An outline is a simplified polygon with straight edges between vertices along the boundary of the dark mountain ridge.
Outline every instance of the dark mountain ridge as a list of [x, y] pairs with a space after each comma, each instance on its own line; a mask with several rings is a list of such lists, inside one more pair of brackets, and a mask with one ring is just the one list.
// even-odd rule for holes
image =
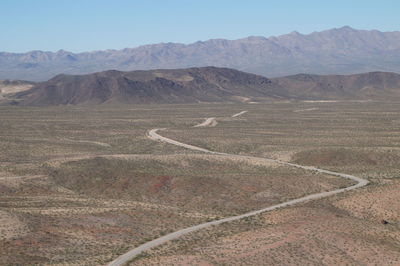
[[121, 103], [132, 104], [161, 103], [185, 103], [208, 102], [243, 101], [250, 97], [259, 98], [276, 98], [285, 96], [282, 89], [274, 86], [270, 80], [264, 77], [226, 68], [205, 67], [201, 68], [178, 69], [172, 70], [168, 69], [141, 71], [124, 72], [113, 70], [84, 75], [58, 75], [48, 81], [39, 83], [29, 91], [22, 92], [17, 95], [23, 105], [44, 105], [77, 104]]
[[325, 99], [362, 99], [381, 100], [400, 99], [400, 74], [389, 72], [368, 72], [370, 73], [365, 73], [349, 75], [319, 75], [303, 74], [271, 79], [277, 86], [286, 88], [287, 92], [301, 98], [306, 98], [310, 99], [314, 98]]
[[84, 75], [58, 75], [45, 82], [38, 83], [30, 89], [16, 94], [12, 102], [22, 105], [55, 105], [78, 104], [138, 104], [161, 103], [188, 103], [211, 102], [242, 102], [288, 100], [400, 100], [400, 74], [385, 72], [374, 72], [351, 75], [319, 75], [301, 74], [279, 78], [269, 78], [232, 69], [212, 67], [203, 67], [201, 68], [175, 69], [165, 69], [125, 72], [113, 70]]

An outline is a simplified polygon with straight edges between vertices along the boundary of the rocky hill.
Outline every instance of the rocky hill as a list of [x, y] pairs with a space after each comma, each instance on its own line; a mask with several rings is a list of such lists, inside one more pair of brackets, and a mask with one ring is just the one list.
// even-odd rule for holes
[[337, 99], [344, 100], [348, 99], [371, 100], [400, 100], [400, 75], [396, 73], [386, 72], [370, 72], [368, 73], [350, 75], [318, 75], [300, 74], [286, 77], [271, 79], [279, 87], [285, 88], [290, 95], [294, 95], [299, 98], [306, 99]]
[[58, 75], [48, 81], [39, 83], [30, 90], [17, 95], [22, 105], [45, 105], [78, 104], [123, 103], [129, 104], [166, 103], [222, 102], [227, 101], [248, 101], [253, 98], [264, 98], [275, 99], [287, 97], [284, 90], [265, 77], [225, 68], [206, 67], [202, 68], [177, 69], [173, 70], [158, 70], [123, 72], [114, 70], [85, 75]]
[[385, 72], [374, 72], [351, 75], [317, 75], [301, 74], [279, 78], [269, 78], [232, 69], [212, 67], [202, 67], [204, 68], [169, 69], [123, 72], [113, 70], [84, 75], [58, 75], [45, 82], [38, 83], [30, 89], [14, 94], [13, 103], [23, 105], [55, 105], [78, 104], [138, 104], [161, 103], [188, 103], [211, 102], [246, 102], [284, 100], [400, 100], [400, 74]]

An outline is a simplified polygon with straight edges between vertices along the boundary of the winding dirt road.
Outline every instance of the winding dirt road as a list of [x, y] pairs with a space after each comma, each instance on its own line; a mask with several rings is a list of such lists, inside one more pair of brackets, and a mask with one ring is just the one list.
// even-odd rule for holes
[[248, 112], [249, 111], [242, 111], [240, 112], [235, 114], [230, 117], [234, 118], [240, 116]]
[[342, 173], [335, 172], [308, 166], [299, 165], [278, 160], [251, 156], [246, 156], [224, 153], [217, 152], [198, 147], [161, 136], [157, 132], [161, 130], [165, 130], [165, 128], [160, 129], [153, 129], [149, 131], [149, 138], [156, 141], [160, 141], [197, 151], [203, 152], [216, 155], [228, 155], [233, 157], [250, 158], [254, 158], [258, 160], [264, 160], [268, 162], [272, 162], [284, 165], [336, 176], [349, 179], [357, 182], [356, 184], [348, 187], [325, 192], [317, 193], [306, 196], [288, 201], [268, 207], [262, 209], [249, 212], [241, 215], [229, 217], [193, 226], [171, 233], [148, 242], [141, 245], [120, 256], [108, 264], [108, 266], [118, 266], [123, 265], [134, 258], [138, 255], [143, 252], [189, 233], [208, 227], [225, 223], [256, 215], [261, 213], [275, 210], [312, 200], [324, 198], [329, 196], [363, 187], [369, 184], [367, 180], [354, 176]]
[[107, 143], [99, 142], [95, 141], [79, 140], [74, 140], [66, 138], [61, 138], [61, 140], [68, 141], [68, 142], [85, 143], [93, 144], [105, 147], [111, 147], [111, 145]]
[[38, 178], [47, 177], [43, 175], [27, 175], [25, 176], [5, 176], [0, 177], [0, 181], [3, 180], [10, 180], [23, 179], [34, 178]]
[[205, 119], [205, 121], [201, 123], [194, 126], [192, 127], [213, 127], [217, 125], [217, 122], [215, 118], [216, 117], [213, 117]]
[[317, 110], [320, 108], [308, 108], [306, 109], [301, 109], [292, 111], [296, 113], [297, 112], [303, 112]]

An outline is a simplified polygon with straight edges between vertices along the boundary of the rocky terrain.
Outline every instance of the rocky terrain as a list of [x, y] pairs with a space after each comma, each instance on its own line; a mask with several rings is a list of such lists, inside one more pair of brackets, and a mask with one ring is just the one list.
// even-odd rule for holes
[[265, 77], [232, 69], [212, 67], [203, 67], [202, 68], [172, 69], [124, 72], [112, 70], [85, 75], [58, 75], [48, 81], [35, 84], [31, 89], [13, 95], [10, 100], [12, 104], [28, 105], [105, 104], [135, 104], [166, 103], [237, 102], [252, 103], [269, 101], [308, 100], [400, 100], [400, 74], [385, 72], [374, 72], [351, 75], [317, 75], [301, 74], [286, 77], [269, 79]]
[[273, 79], [272, 80], [279, 87], [285, 88], [290, 95], [294, 95], [300, 98], [305, 98], [334, 99], [364, 99], [368, 100], [399, 99], [400, 95], [400, 75], [396, 73], [384, 72], [369, 72], [371, 73], [366, 73], [350, 75], [315, 75], [303, 74]]
[[137, 103], [141, 104], [154, 103], [193, 103], [200, 102], [245, 101], [253, 97], [281, 98], [285, 96], [281, 88], [276, 87], [270, 80], [261, 76], [246, 73], [231, 69], [209, 67], [197, 68], [170, 70], [159, 70], [122, 72], [113, 70], [86, 75], [59, 75], [46, 82], [40, 83], [30, 90], [17, 95], [22, 99], [21, 105], [44, 105], [77, 104], [122, 103]]
[[[272, 263], [279, 264], [370, 264], [397, 265], [399, 260], [399, 192], [400, 124], [398, 103], [367, 101], [311, 102], [298, 101], [252, 104], [238, 103], [226, 104], [84, 105], [15, 108], [0, 105], [0, 265], [105, 265], [133, 248], [151, 240], [186, 227], [267, 207], [303, 196], [350, 186], [345, 179], [271, 163], [254, 157], [270, 158], [358, 176], [371, 182], [368, 186], [323, 200], [315, 201], [203, 230], [144, 253], [133, 261], [133, 265], [185, 265], [200, 262], [231, 265]], [[242, 156], [234, 157], [201, 153], [148, 138], [149, 128], [168, 128], [161, 131], [163, 136], [206, 149]], [[194, 127], [208, 117], [216, 117], [217, 126]]]

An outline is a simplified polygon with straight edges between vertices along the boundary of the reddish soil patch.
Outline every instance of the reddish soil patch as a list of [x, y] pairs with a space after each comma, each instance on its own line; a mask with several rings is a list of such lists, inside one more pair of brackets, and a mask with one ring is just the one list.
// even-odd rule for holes
[[159, 176], [157, 177], [156, 178], [156, 182], [152, 185], [151, 190], [152, 192], [156, 193], [162, 191], [168, 191], [171, 189], [171, 185], [173, 177], [169, 176]]

